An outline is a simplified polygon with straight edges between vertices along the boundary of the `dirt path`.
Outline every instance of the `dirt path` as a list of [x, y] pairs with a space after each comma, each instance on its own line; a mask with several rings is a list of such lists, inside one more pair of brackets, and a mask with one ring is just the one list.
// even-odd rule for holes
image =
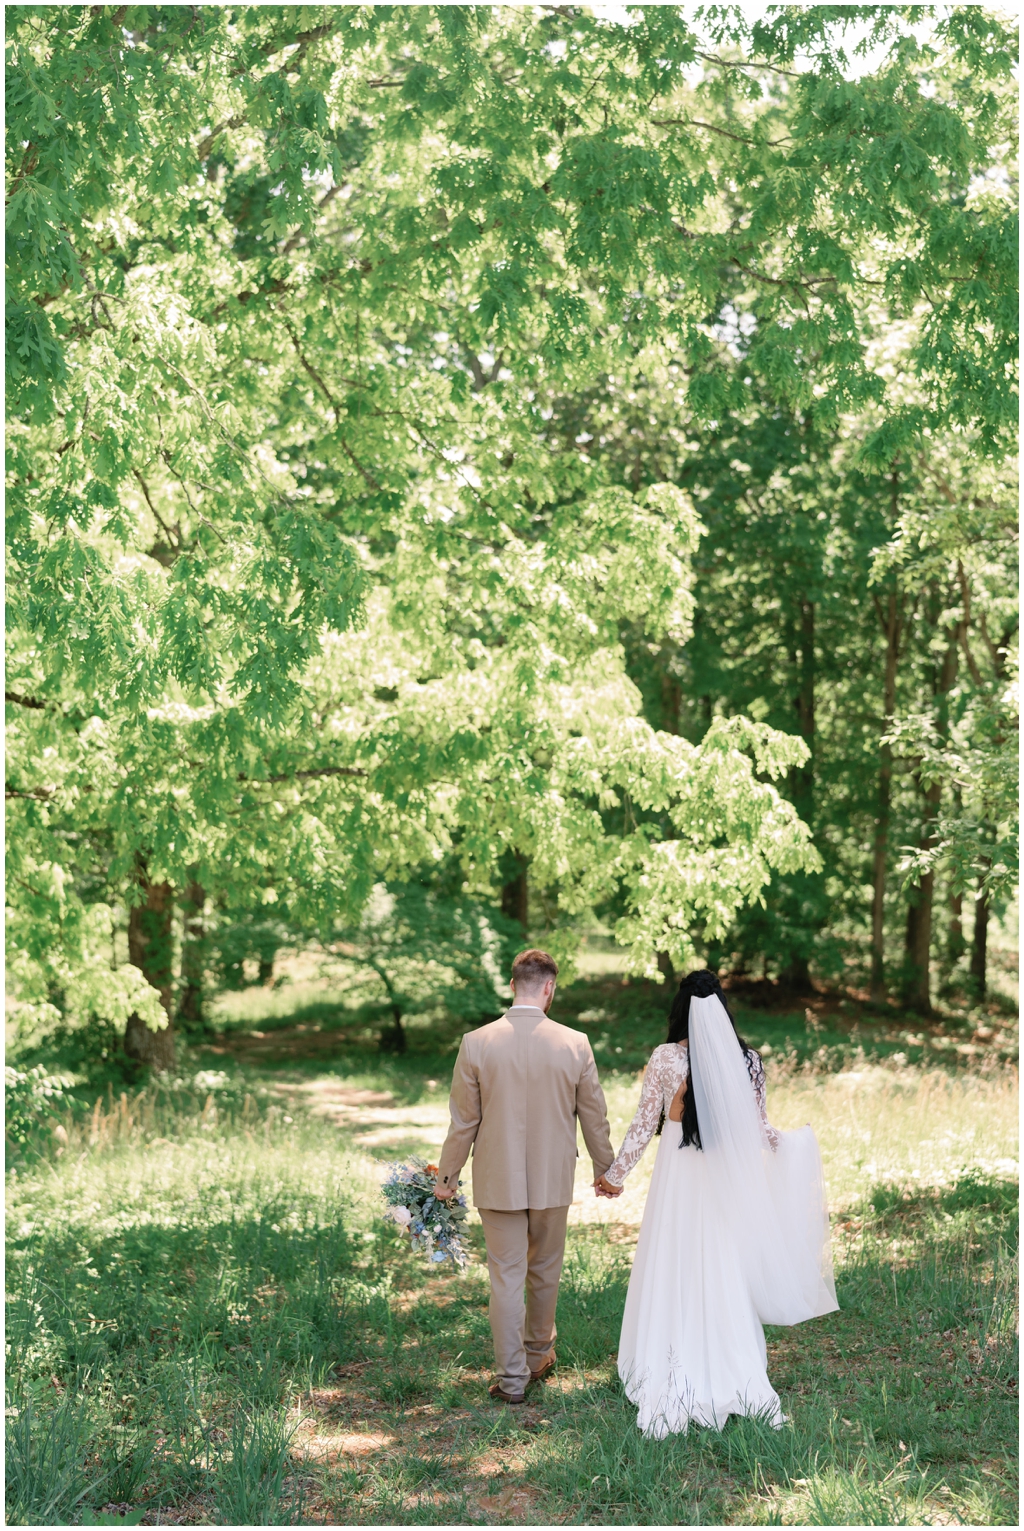
[[412, 1105], [399, 1105], [389, 1092], [354, 1088], [331, 1076], [316, 1079], [277, 1084], [277, 1090], [291, 1102], [343, 1129], [354, 1148], [364, 1150], [393, 1147], [400, 1152], [416, 1152], [428, 1157], [436, 1157], [444, 1140], [449, 1120], [447, 1098], [439, 1091], [437, 1100], [422, 1101]]
[[[450, 1124], [446, 1090], [438, 1081], [426, 1081], [435, 1097], [412, 1104], [398, 1104], [391, 1093], [350, 1086], [336, 1077], [327, 1075], [319, 1078], [296, 1081], [277, 1080], [274, 1088], [291, 1109], [303, 1110], [337, 1125], [349, 1146], [366, 1155], [366, 1168], [374, 1179], [383, 1178], [385, 1166], [408, 1154], [436, 1162]], [[570, 1224], [605, 1224], [613, 1241], [622, 1241], [624, 1228], [630, 1229], [630, 1242], [634, 1241], [640, 1223], [654, 1157], [652, 1153], [631, 1178], [624, 1195], [614, 1202], [596, 1199], [592, 1186], [592, 1165], [581, 1141], [577, 1166], [574, 1201], [569, 1214]], [[472, 1161], [463, 1169], [463, 1185], [472, 1213]]]

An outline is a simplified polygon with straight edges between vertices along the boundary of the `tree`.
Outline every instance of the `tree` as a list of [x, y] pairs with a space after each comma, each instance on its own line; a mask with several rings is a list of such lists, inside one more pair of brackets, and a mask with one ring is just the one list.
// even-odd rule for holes
[[[999, 468], [979, 463], [970, 456], [936, 452], [920, 464], [920, 491], [908, 499], [890, 544], [881, 550], [877, 567], [904, 585], [923, 584], [932, 596], [931, 623], [940, 636], [932, 705], [895, 715], [885, 744], [910, 765], [930, 808], [918, 844], [905, 847], [901, 870], [918, 895], [909, 907], [931, 909], [936, 878], [944, 873], [954, 900], [970, 890], [975, 901], [975, 928], [970, 973], [976, 993], [985, 996], [988, 915], [992, 906], [1003, 908], [1015, 889], [1019, 872], [1017, 809], [1018, 711], [1015, 658], [1018, 615], [1013, 592], [1017, 537], [1015, 477], [1011, 463]], [[915, 1004], [929, 1009], [928, 950], [921, 935], [917, 951]]]
[[507, 1004], [506, 981], [512, 958], [522, 939], [516, 922], [502, 920], [493, 910], [473, 900], [446, 895], [443, 889], [412, 882], [389, 888], [382, 884], [375, 885], [356, 925], [333, 932], [324, 949], [374, 972], [385, 994], [390, 1023], [381, 1031], [382, 1050], [404, 1052], [408, 1046], [404, 1022], [408, 1016], [440, 1010], [473, 1023], [494, 1018]]
[[[869, 942], [871, 995], [884, 1000], [889, 976], [898, 976], [910, 902], [921, 895], [893, 875], [907, 839], [931, 843], [924, 793], [937, 790], [934, 780], [917, 789], [887, 737], [895, 719], [941, 705], [953, 721], [988, 671], [990, 653], [1004, 666], [1015, 642], [1015, 463], [989, 463], [956, 431], [882, 473], [865, 458], [864, 446], [877, 427], [870, 414], [854, 417], [838, 431], [817, 431], [751, 384], [745, 411], [707, 431], [688, 414], [676, 364], [658, 367], [649, 350], [589, 395], [560, 398], [553, 413], [553, 431], [564, 451], [578, 439], [620, 479], [639, 489], [654, 475], [675, 479], [692, 496], [705, 528], [694, 562], [695, 632], [685, 646], [652, 642], [639, 625], [622, 624], [628, 667], [651, 723], [700, 741], [715, 714], [751, 714], [779, 728], [800, 726], [814, 754], [786, 785], [812, 827], [826, 867], [817, 877], [775, 877], [763, 900], [742, 909], [721, 950], [733, 965], [793, 976], [797, 962], [813, 961], [817, 974], [860, 978]], [[905, 376], [900, 338], [883, 332], [876, 338], [895, 377]], [[1004, 778], [1010, 793], [990, 810], [1007, 826], [1014, 816], [1013, 759], [1008, 753]], [[964, 794], [947, 771], [940, 813], [964, 811]], [[918, 1004], [933, 945], [930, 916], [927, 942], [919, 941]], [[955, 929], [957, 888], [945, 877], [951, 931]], [[1013, 722], [998, 735], [1012, 752]], [[923, 536], [931, 554], [913, 551]]]
[[[689, 407], [706, 423], [743, 409], [746, 391], [721, 316], [752, 315], [744, 367], [819, 430], [872, 400], [878, 409], [869, 451], [879, 461], [953, 421], [997, 454], [1012, 427], [1012, 266], [1005, 199], [969, 190], [1011, 112], [1009, 34], [985, 12], [955, 10], [922, 47], [894, 9], [857, 12], [890, 53], [875, 75], [845, 80], [841, 16], [788, 8], [760, 26], [701, 36], [671, 7], [638, 9], [624, 28], [573, 9], [21, 7], [8, 17], [10, 783], [15, 900], [39, 868], [69, 868], [43, 924], [54, 945], [34, 943], [33, 994], [89, 962], [80, 996], [97, 992], [100, 968], [77, 934], [123, 903], [151, 914], [152, 889], [199, 887], [235, 908], [281, 893], [308, 928], [356, 918], [374, 886], [453, 850], [472, 890], [494, 887], [511, 852], [573, 912], [594, 899], [626, 898], [622, 929], [639, 970], [693, 952], [693, 930], [718, 931], [777, 874], [816, 867], [805, 829], [769, 779], [805, 769], [805, 742], [739, 719], [698, 745], [651, 730], [623, 673], [619, 624], [681, 650], [691, 626], [688, 561], [700, 532], [691, 506], [672, 484], [620, 485], [596, 455], [551, 450], [546, 413], [551, 392], [581, 397], [643, 348], [684, 361]], [[915, 324], [906, 362], [920, 385], [915, 407], [889, 407], [885, 378], [860, 342], [865, 295]], [[139, 969], [167, 988], [148, 939], [132, 944]], [[693, 855], [704, 868], [700, 889], [681, 867]], [[144, 1011], [118, 989], [121, 1019]], [[615, 799], [625, 822], [607, 833]]]

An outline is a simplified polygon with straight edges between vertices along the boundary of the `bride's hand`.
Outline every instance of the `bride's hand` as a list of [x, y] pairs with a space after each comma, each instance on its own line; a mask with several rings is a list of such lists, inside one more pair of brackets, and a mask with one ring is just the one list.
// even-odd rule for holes
[[623, 1187], [613, 1185], [603, 1174], [594, 1181], [594, 1188], [597, 1195], [614, 1198], [621, 1195]]

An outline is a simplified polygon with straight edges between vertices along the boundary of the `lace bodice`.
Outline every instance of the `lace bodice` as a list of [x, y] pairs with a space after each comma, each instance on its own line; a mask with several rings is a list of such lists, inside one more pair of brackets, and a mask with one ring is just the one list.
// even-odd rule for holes
[[[665, 1130], [679, 1125], [667, 1122], [669, 1108], [682, 1083], [689, 1075], [689, 1059], [687, 1043], [665, 1043], [654, 1050], [645, 1071], [639, 1104], [619, 1153], [605, 1176], [612, 1184], [621, 1185], [640, 1158], [655, 1133], [663, 1110], [666, 1118]], [[767, 1120], [765, 1072], [760, 1055], [753, 1050], [744, 1056], [758, 1108], [765, 1144], [774, 1150], [778, 1144], [778, 1134]]]

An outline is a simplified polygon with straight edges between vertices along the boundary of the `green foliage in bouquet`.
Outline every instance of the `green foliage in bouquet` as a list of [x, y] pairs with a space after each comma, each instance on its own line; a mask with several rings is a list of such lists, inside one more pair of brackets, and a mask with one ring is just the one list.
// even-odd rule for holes
[[412, 1249], [425, 1254], [430, 1263], [441, 1264], [450, 1259], [458, 1269], [464, 1268], [468, 1259], [461, 1231], [468, 1214], [465, 1196], [457, 1193], [449, 1199], [438, 1199], [434, 1194], [438, 1167], [415, 1157], [406, 1163], [394, 1166], [382, 1186], [382, 1194], [388, 1206], [387, 1217], [409, 1235]]

